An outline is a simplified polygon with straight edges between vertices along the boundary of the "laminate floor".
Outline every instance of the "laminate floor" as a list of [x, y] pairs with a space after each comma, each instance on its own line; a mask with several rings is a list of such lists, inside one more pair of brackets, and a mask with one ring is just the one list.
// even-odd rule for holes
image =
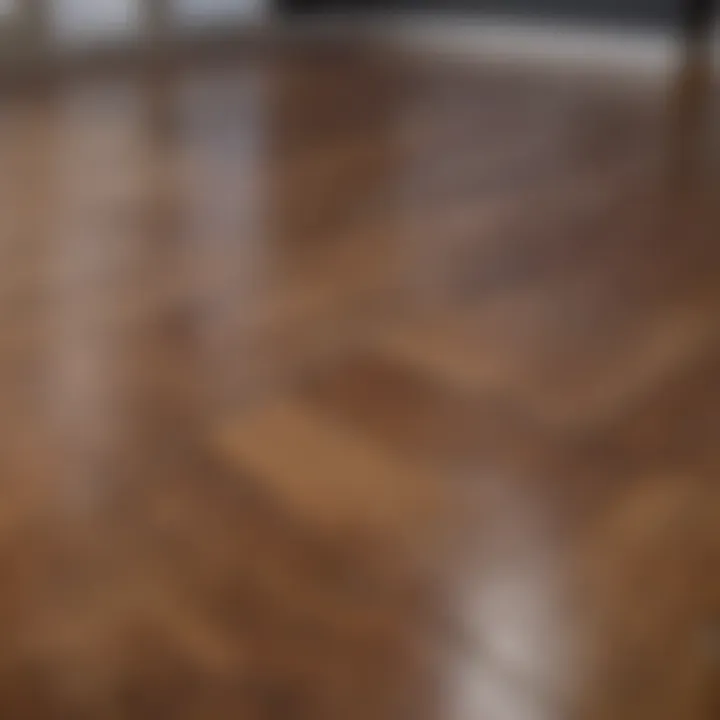
[[42, 92], [2, 98], [0, 118], [0, 717], [4, 719], [471, 720], [717, 720], [720, 714], [720, 141], [717, 93], [688, 98], [665, 85], [605, 82], [595, 77], [430, 62], [340, 51], [266, 52], [159, 73], [79, 77]]

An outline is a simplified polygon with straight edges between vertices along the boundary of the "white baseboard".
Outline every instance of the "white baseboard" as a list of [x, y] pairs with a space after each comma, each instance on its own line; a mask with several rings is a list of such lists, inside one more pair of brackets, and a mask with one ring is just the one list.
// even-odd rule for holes
[[441, 53], [456, 57], [478, 57], [495, 60], [555, 65], [563, 69], [598, 70], [602, 71], [665, 74], [675, 68], [682, 57], [682, 44], [679, 38], [670, 31], [657, 30], [649, 31], [593, 27], [541, 22], [525, 22], [502, 19], [422, 19], [397, 17], [394, 23], [393, 32], [397, 41], [410, 48]]
[[[594, 71], [633, 78], [639, 76], [663, 78], [678, 68], [684, 57], [685, 49], [681, 34], [669, 28], [648, 30], [606, 26], [581, 25], [554, 21], [527, 21], [504, 18], [478, 17], [447, 18], [398, 15], [385, 28], [395, 42], [406, 48], [446, 55], [453, 58], [480, 59], [523, 64], [538, 64], [568, 71]], [[715, 69], [720, 71], [720, 31], [714, 34], [713, 59]]]

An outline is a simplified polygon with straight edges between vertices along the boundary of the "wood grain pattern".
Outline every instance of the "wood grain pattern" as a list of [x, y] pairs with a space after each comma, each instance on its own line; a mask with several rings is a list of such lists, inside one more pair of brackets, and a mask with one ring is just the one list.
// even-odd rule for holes
[[720, 711], [720, 204], [717, 90], [667, 93], [665, 88], [414, 60], [326, 45], [308, 50], [273, 48], [143, 73], [75, 77], [46, 90], [2, 97], [0, 127], [0, 718], [140, 718], [451, 720], [716, 720]]

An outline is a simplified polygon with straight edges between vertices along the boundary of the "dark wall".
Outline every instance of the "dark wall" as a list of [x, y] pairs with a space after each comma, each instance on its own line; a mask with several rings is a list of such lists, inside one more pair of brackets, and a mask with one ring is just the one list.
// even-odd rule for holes
[[565, 20], [592, 21], [626, 24], [650, 25], [676, 23], [680, 21], [682, 4], [687, 0], [285, 0], [287, 6], [296, 10], [328, 10], [381, 9], [415, 11], [431, 11], [436, 13], [449, 14], [461, 12], [484, 13], [500, 16], [544, 18], [561, 18]]
[[678, 17], [680, 0], [390, 0], [407, 8], [425, 8], [453, 10], [480, 11], [500, 15], [523, 15], [537, 17], [556, 17], [627, 22], [669, 22]]

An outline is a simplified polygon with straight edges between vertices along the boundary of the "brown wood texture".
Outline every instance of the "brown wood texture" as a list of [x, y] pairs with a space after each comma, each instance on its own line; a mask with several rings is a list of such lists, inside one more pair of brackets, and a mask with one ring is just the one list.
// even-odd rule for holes
[[42, 92], [3, 98], [0, 119], [0, 717], [9, 720], [108, 718], [486, 720], [716, 720], [720, 711], [720, 191], [717, 94], [677, 92], [656, 85], [612, 84], [586, 76], [456, 66], [325, 48], [314, 52], [267, 52], [160, 73], [78, 78]]

